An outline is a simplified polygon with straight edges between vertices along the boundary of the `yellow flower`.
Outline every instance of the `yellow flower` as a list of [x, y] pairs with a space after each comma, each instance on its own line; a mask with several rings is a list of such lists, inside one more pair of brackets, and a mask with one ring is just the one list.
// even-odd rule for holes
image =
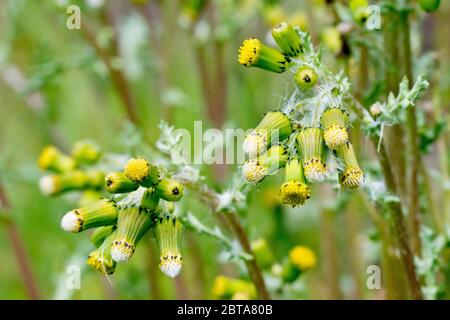
[[289, 259], [292, 264], [302, 271], [313, 268], [316, 264], [316, 256], [312, 250], [307, 247], [298, 245], [300, 246], [298, 246], [294, 247], [289, 253]]
[[124, 173], [129, 179], [133, 181], [141, 184], [148, 187], [158, 182], [159, 178], [159, 171], [155, 165], [151, 164], [146, 160], [142, 158], [136, 158], [138, 159], [131, 158], [126, 164], [124, 168]]

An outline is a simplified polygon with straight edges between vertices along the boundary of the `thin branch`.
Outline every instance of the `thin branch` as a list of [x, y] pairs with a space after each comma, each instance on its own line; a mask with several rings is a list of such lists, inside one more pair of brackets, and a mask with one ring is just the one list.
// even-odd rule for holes
[[[40, 294], [33, 275], [32, 269], [30, 265], [29, 258], [22, 240], [16, 225], [13, 221], [8, 221], [6, 224], [7, 235], [11, 243], [12, 248], [16, 258], [19, 269], [27, 294], [30, 299], [36, 300], [40, 300]], [[0, 208], [4, 209], [6, 213], [10, 207], [6, 194], [2, 186], [0, 184]]]

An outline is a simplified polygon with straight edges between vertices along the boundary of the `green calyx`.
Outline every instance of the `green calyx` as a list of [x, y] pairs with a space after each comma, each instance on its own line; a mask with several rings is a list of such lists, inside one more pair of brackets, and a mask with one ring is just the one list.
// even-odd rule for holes
[[248, 67], [257, 67], [266, 70], [279, 73], [285, 72], [287, 68], [290, 61], [290, 59], [286, 57], [281, 53], [275, 49], [269, 47], [265, 45], [259, 40], [254, 38], [251, 38], [244, 41], [239, 50], [239, 55], [238, 60], [241, 65]]
[[172, 278], [178, 275], [182, 266], [181, 243], [183, 227], [182, 223], [173, 215], [165, 213], [156, 218], [154, 226], [154, 234], [159, 249], [160, 257], [159, 265], [162, 272]]
[[283, 53], [284, 54], [291, 57], [296, 57], [302, 52], [301, 41], [299, 36], [296, 32], [292, 26], [285, 22], [282, 22], [274, 27], [272, 30], [272, 35], [275, 41], [278, 45]]
[[182, 198], [183, 194], [183, 189], [184, 189], [183, 185], [179, 182], [173, 179], [169, 179], [165, 178], [167, 179], [161, 179], [155, 186], [155, 192], [158, 197], [167, 201], [178, 201]]
[[115, 225], [112, 225], [108, 226], [102, 226], [95, 229], [91, 236], [91, 241], [94, 245], [94, 246], [98, 248], [104, 241], [106, 237], [107, 237], [115, 231], [116, 227]]
[[108, 199], [103, 199], [88, 206], [70, 211], [64, 215], [61, 221], [61, 226], [64, 231], [76, 233], [92, 228], [103, 226], [112, 225], [116, 223], [118, 214], [116, 203], [112, 200]]
[[98, 248], [91, 252], [88, 257], [86, 263], [91, 267], [101, 273], [106, 275], [113, 274], [115, 270], [116, 266], [116, 262], [112, 259], [111, 250], [112, 243], [116, 236], [115, 231], [106, 237], [98, 247]]
[[148, 230], [151, 226], [152, 223], [151, 212], [145, 208], [139, 207], [128, 207], [120, 209], [118, 216], [117, 229], [116, 236], [112, 244], [112, 249], [111, 251], [113, 260], [117, 262], [124, 262], [130, 259], [134, 253], [137, 245], [141, 238]]
[[318, 78], [317, 74], [314, 69], [309, 66], [305, 65], [302, 65], [296, 72], [294, 76], [294, 78], [297, 84], [300, 88], [304, 90], [308, 90], [312, 88], [316, 85]]
[[130, 180], [128, 177], [126, 177], [124, 173], [120, 172], [112, 172], [107, 175], [105, 179], [105, 187], [108, 192], [113, 193], [127, 193], [138, 189], [139, 188], [139, 184]]

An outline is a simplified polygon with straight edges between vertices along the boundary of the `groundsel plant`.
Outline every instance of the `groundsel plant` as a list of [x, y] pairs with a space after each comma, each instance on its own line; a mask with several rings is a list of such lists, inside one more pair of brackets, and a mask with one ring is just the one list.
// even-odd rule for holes
[[[183, 197], [183, 185], [166, 174], [155, 165], [143, 158], [130, 158], [124, 161], [125, 156], [107, 154], [103, 155], [97, 145], [89, 141], [81, 141], [76, 143], [70, 156], [63, 153], [54, 146], [45, 147], [38, 160], [39, 167], [51, 173], [41, 177], [40, 186], [43, 193], [52, 196], [71, 191], [84, 191], [80, 207], [69, 211], [61, 219], [61, 228], [66, 232], [77, 233], [94, 228], [91, 239], [96, 248], [88, 255], [87, 264], [103, 274], [113, 274], [117, 263], [127, 262], [133, 255], [141, 239], [152, 229], [159, 248], [159, 265], [162, 272], [171, 278], [177, 276], [181, 270], [182, 264], [181, 243], [183, 224], [174, 214], [174, 203]], [[102, 195], [102, 189], [108, 193]]]
[[309, 184], [320, 183], [337, 178], [342, 190], [356, 190], [363, 184], [363, 173], [358, 163], [349, 137], [350, 115], [347, 109], [346, 97], [349, 96], [349, 80], [341, 73], [334, 75], [321, 62], [321, 50], [317, 51], [313, 48], [309, 34], [284, 22], [272, 28], [272, 37], [279, 47], [279, 50], [267, 46], [257, 39], [253, 38], [245, 40], [239, 50], [239, 63], [247, 67], [255, 67], [278, 73], [291, 72], [295, 87], [291, 94], [281, 102], [279, 108], [268, 112], [253, 131], [247, 135], [243, 144], [244, 151], [250, 158], [242, 167], [243, 176], [250, 183], [257, 184], [280, 168], [286, 166], [285, 180], [280, 189], [280, 199], [284, 204], [293, 206], [302, 205], [311, 195]]

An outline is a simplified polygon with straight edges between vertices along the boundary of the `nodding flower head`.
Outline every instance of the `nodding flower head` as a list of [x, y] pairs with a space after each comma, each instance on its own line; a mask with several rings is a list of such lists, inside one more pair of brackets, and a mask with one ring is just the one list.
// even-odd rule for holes
[[329, 108], [322, 114], [320, 122], [324, 131], [324, 139], [327, 146], [331, 149], [335, 149], [347, 143], [349, 139], [349, 136], [347, 128], [349, 123], [349, 119], [348, 115], [344, 111], [339, 108]]
[[294, 57], [298, 56], [302, 51], [301, 42], [300, 38], [292, 26], [285, 22], [281, 22], [272, 29], [272, 35], [275, 41], [278, 45], [283, 53], [287, 56]]
[[176, 277], [180, 273], [183, 261], [181, 253], [181, 243], [183, 227], [182, 223], [173, 215], [166, 213], [158, 217], [155, 222], [154, 233], [159, 249], [160, 256], [159, 265], [160, 268], [163, 273], [172, 278]]
[[248, 182], [256, 184], [262, 181], [266, 176], [271, 174], [279, 169], [285, 165], [287, 161], [289, 156], [286, 147], [279, 145], [275, 145], [270, 148], [263, 154], [253, 159], [251, 159], [245, 162], [242, 168], [242, 173], [244, 177]]
[[310, 198], [311, 194], [310, 188], [308, 186], [305, 179], [302, 165], [298, 159], [292, 159], [287, 162], [285, 169], [285, 182], [281, 185], [280, 190], [280, 198], [283, 204], [287, 205], [291, 205], [294, 207], [298, 205], [303, 205], [306, 200]]
[[74, 160], [70, 157], [62, 153], [60, 150], [53, 146], [45, 146], [41, 152], [38, 159], [38, 164], [41, 169], [61, 173], [73, 170], [76, 165]]
[[113, 274], [116, 266], [116, 262], [112, 259], [111, 252], [111, 246], [113, 241], [115, 237], [115, 232], [106, 237], [100, 246], [96, 249], [90, 253], [86, 261], [89, 266], [101, 273], [106, 275]]
[[113, 200], [107, 199], [104, 199], [82, 208], [72, 210], [64, 215], [61, 221], [61, 228], [68, 232], [77, 233], [92, 228], [102, 226], [112, 225], [116, 223], [118, 214], [116, 204]]
[[359, 166], [356, 157], [353, 146], [350, 142], [337, 149], [336, 152], [343, 164], [343, 169], [339, 173], [339, 182], [341, 186], [344, 190], [352, 191], [358, 189], [362, 185], [363, 181], [363, 172]]
[[298, 245], [300, 246], [298, 246], [294, 247], [289, 253], [289, 262], [300, 270], [303, 271], [313, 268], [316, 264], [316, 256], [312, 250], [307, 247]]
[[159, 179], [159, 171], [157, 167], [146, 160], [142, 158], [131, 158], [126, 164], [124, 168], [124, 173], [130, 180], [146, 187], [149, 187], [157, 183]]
[[259, 40], [255, 38], [251, 38], [244, 41], [239, 50], [239, 55], [238, 60], [241, 65], [248, 67], [256, 67], [270, 71], [281, 73], [287, 70], [288, 63], [291, 61], [281, 53], [275, 49], [269, 47], [265, 45]]
[[95, 164], [100, 159], [101, 155], [101, 151], [99, 146], [95, 142], [87, 140], [83, 140], [81, 141], [77, 141], [74, 145], [72, 149], [71, 154], [74, 160], [79, 164]]
[[296, 137], [300, 152], [303, 164], [304, 174], [308, 182], [313, 183], [319, 183], [324, 181], [327, 176], [327, 168], [324, 160], [325, 154], [325, 146], [323, 140], [322, 129], [313, 127], [315, 128], [306, 128], [301, 130]]
[[155, 191], [157, 196], [164, 200], [173, 202], [178, 201], [183, 197], [183, 192], [184, 188], [182, 184], [178, 181], [173, 179], [161, 179], [155, 186]]
[[137, 244], [150, 227], [152, 222], [151, 213], [147, 210], [143, 208], [131, 207], [126, 207], [119, 211], [116, 234], [112, 242], [111, 251], [112, 259], [117, 262], [126, 262], [131, 258], [135, 251]]
[[65, 192], [75, 190], [95, 189], [99, 189], [103, 184], [104, 175], [102, 172], [93, 170], [89, 171], [74, 170], [74, 171], [67, 172], [60, 174], [54, 174], [45, 176], [40, 179], [39, 186], [41, 190], [44, 194], [52, 196]]
[[313, 68], [307, 65], [302, 65], [296, 72], [294, 78], [297, 84], [300, 88], [304, 90], [308, 90], [312, 88], [316, 85], [318, 78], [317, 74]]
[[279, 111], [269, 111], [263, 118], [256, 128], [251, 133], [247, 135], [243, 143], [243, 151], [252, 158], [264, 152], [272, 144], [285, 139], [292, 133], [292, 129], [289, 117]]

